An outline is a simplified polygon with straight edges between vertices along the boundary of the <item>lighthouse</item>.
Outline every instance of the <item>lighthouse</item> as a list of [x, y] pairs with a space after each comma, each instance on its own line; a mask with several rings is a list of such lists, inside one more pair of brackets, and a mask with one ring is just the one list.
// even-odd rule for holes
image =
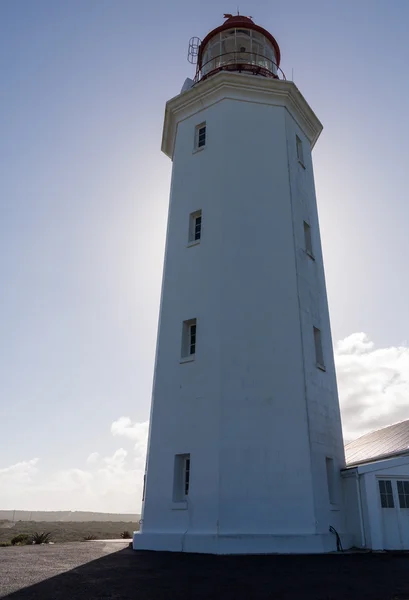
[[188, 57], [197, 64], [195, 79], [185, 81], [181, 93], [166, 103], [162, 150], [173, 161], [172, 176], [141, 526], [132, 539], [134, 549], [179, 551], [221, 554], [326, 552], [337, 549], [336, 531], [343, 540], [345, 529], [340, 471], [345, 465], [344, 453], [311, 154], [323, 126], [294, 83], [286, 80], [280, 68], [280, 48], [272, 35], [249, 17], [225, 15], [225, 21], [202, 40], [192, 38]]

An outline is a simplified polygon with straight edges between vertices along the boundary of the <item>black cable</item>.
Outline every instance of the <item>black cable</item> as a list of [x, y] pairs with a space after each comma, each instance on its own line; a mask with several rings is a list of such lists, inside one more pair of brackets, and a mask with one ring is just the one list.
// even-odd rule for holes
[[341, 539], [338, 533], [334, 527], [330, 525], [329, 530], [330, 532], [335, 534], [336, 535], [337, 547], [337, 551], [343, 552], [344, 551], [342, 546]]

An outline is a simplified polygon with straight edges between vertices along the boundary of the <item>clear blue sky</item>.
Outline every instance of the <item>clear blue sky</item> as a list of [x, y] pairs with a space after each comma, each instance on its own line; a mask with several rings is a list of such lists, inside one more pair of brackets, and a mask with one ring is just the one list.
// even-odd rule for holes
[[[159, 150], [165, 102], [179, 92], [185, 78], [194, 74], [186, 58], [188, 41], [193, 34], [202, 38], [222, 21], [223, 12], [235, 12], [236, 4], [190, 1], [143, 3], [133, 0], [1, 0], [0, 5], [0, 389], [1, 440], [0, 467], [18, 491], [0, 498], [0, 508], [76, 508], [133, 510], [132, 488], [126, 505], [107, 488], [107, 504], [93, 502], [93, 472], [87, 501], [80, 500], [65, 481], [75, 472], [80, 479], [99, 460], [108, 472], [110, 460], [119, 462], [122, 475], [134, 466], [133, 446], [139, 434], [124, 425], [121, 438], [111, 433], [111, 424], [124, 415], [137, 424], [147, 421], [149, 414], [171, 163]], [[408, 0], [301, 0], [240, 2], [240, 11], [273, 33], [281, 47], [283, 71], [293, 79], [325, 127], [313, 154], [334, 342], [363, 331], [380, 349], [408, 345], [409, 333], [407, 264], [409, 253], [407, 179], [409, 156], [409, 81], [407, 76], [409, 4]], [[126, 459], [109, 457], [121, 446], [128, 452]], [[68, 490], [64, 507], [58, 505], [65, 485]], [[47, 499], [58, 486], [55, 503]], [[86, 464], [86, 458], [97, 451], [97, 456]]]

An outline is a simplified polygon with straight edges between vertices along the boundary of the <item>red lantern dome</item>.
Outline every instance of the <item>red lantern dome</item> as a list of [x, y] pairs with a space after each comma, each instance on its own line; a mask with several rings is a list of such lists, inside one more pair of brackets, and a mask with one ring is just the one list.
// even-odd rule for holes
[[279, 69], [280, 61], [280, 49], [274, 37], [265, 29], [255, 24], [250, 17], [239, 15], [225, 15], [226, 20], [223, 24], [209, 33], [201, 43], [198, 51], [196, 81], [206, 78], [221, 70], [250, 72], [254, 74], [269, 77], [278, 78], [278, 71], [283, 72]]

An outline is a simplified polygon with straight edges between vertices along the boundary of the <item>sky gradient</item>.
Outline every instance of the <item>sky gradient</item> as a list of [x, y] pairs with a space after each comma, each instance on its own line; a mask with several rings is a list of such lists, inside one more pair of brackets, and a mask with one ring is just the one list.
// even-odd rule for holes
[[[135, 0], [2, 0], [0, 7], [0, 279], [0, 412], [2, 427], [0, 447], [0, 509], [138, 511], [149, 414], [171, 167], [171, 162], [160, 151], [165, 101], [179, 93], [185, 78], [195, 73], [185, 57], [190, 36], [204, 36], [223, 21], [223, 12], [234, 12], [237, 5], [191, 1], [140, 3]], [[407, 73], [409, 4], [406, 0], [312, 0], [279, 0], [240, 3], [240, 11], [274, 34], [281, 48], [283, 70], [297, 85], [325, 127], [313, 156], [331, 318], [346, 439], [409, 416], [409, 335], [407, 258], [409, 254], [407, 182], [409, 81]]]

